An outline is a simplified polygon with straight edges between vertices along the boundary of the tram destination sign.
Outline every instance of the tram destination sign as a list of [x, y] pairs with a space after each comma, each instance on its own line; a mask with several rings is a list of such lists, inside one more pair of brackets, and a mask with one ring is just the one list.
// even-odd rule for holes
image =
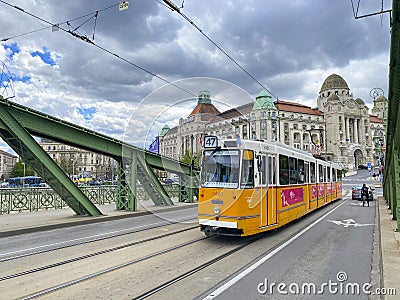
[[217, 136], [205, 136], [204, 139], [204, 148], [216, 148], [218, 145], [218, 140]]

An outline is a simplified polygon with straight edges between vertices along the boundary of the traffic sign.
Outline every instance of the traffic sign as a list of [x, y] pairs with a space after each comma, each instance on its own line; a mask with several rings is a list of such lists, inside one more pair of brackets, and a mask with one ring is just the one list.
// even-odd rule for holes
[[215, 136], [205, 136], [204, 139], [204, 148], [216, 148], [218, 144], [218, 138]]

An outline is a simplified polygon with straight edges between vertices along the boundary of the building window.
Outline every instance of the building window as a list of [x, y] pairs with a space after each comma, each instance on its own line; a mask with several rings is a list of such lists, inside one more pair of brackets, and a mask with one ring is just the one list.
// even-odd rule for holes
[[248, 129], [247, 125], [243, 125], [242, 128], [242, 135], [244, 139], [246, 139], [248, 134], [248, 130], [247, 127]]
[[261, 129], [265, 129], [266, 127], [266, 123], [267, 122], [263, 121], [261, 123]]

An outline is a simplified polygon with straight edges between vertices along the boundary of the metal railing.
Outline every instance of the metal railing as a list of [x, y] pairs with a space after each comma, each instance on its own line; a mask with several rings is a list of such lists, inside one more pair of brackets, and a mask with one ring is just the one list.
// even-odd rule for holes
[[[30, 212], [51, 209], [62, 209], [68, 207], [67, 203], [61, 199], [59, 195], [49, 187], [28, 187], [23, 188], [0, 188], [0, 215], [15, 212], [29, 211]], [[80, 188], [93, 204], [99, 205], [115, 203], [117, 196], [117, 185], [105, 185], [103, 186], [82, 186]], [[164, 187], [170, 197], [179, 197], [180, 189], [179, 185], [172, 184], [170, 185], [165, 185]], [[138, 186], [137, 189], [137, 200], [149, 200], [149, 197], [147, 193], [142, 187]]]

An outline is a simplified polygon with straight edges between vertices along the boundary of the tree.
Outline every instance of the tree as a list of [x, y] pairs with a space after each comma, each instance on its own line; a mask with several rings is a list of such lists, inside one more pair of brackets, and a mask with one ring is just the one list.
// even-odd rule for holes
[[201, 153], [194, 154], [189, 152], [189, 150], [186, 150], [184, 155], [183, 156], [181, 160], [181, 162], [189, 164], [192, 164], [192, 161], [194, 161], [194, 166], [199, 166], [199, 164]]
[[21, 177], [25, 175], [26, 176], [33, 176], [35, 173], [33, 169], [29, 164], [25, 163], [25, 173], [24, 170], [24, 163], [20, 158], [19, 160], [14, 166], [12, 170], [11, 175], [13, 177]]

